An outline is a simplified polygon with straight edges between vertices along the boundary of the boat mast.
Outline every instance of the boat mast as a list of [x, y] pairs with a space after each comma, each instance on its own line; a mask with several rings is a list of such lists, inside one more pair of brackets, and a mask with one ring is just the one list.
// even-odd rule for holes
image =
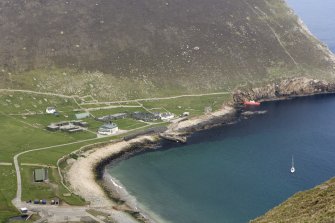
[[294, 159], [292, 154], [292, 167], [294, 167]]

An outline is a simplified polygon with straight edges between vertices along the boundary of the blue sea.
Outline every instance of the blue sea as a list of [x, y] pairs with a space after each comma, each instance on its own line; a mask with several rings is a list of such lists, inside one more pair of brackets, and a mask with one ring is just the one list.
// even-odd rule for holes
[[[184, 145], [168, 143], [156, 151], [141, 154], [115, 164], [108, 172], [126, 187], [131, 196], [135, 197], [140, 208], [148, 213], [160, 222], [191, 223], [246, 222], [264, 213], [297, 192], [311, 188], [329, 179], [335, 175], [335, 96], [329, 95], [295, 99], [288, 101], [263, 103], [259, 110], [266, 110], [267, 114], [253, 117], [249, 119], [243, 120], [234, 125], [216, 128], [196, 133], [190, 138], [188, 143]], [[289, 0], [288, 3], [304, 21], [313, 33], [335, 51], [335, 4], [334, 0]], [[294, 157], [296, 170], [294, 174], [290, 173], [292, 155]]]
[[335, 1], [333, 0], [285, 0], [288, 4], [304, 22], [315, 36], [323, 42], [327, 44], [332, 51], [335, 52]]

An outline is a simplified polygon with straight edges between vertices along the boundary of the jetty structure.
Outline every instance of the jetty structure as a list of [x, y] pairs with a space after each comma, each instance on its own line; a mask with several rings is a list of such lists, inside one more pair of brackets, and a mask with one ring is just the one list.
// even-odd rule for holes
[[160, 133], [159, 136], [163, 139], [176, 142], [179, 143], [186, 143], [187, 141], [187, 137], [185, 136], [181, 136], [177, 134], [176, 134]]

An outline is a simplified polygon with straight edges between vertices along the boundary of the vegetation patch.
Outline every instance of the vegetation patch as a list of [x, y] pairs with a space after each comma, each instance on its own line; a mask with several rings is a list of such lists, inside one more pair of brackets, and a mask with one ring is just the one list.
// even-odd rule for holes
[[295, 222], [299, 223], [308, 222], [333, 222], [335, 218], [335, 178], [334, 178], [310, 190], [305, 191], [297, 193], [290, 198], [286, 201], [271, 210], [264, 215], [252, 221], [256, 223], [275, 222]]

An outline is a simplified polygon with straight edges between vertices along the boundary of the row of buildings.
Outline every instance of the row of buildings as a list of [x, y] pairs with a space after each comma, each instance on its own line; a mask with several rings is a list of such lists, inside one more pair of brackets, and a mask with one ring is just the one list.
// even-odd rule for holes
[[[71, 121], [65, 121], [54, 123], [49, 124], [46, 128], [47, 130], [52, 131], [61, 131], [71, 133], [80, 132], [86, 130], [87, 130], [88, 124], [88, 123], [77, 119], [84, 119], [90, 117], [90, 113], [84, 112], [86, 113], [79, 113], [75, 114], [75, 116], [77, 120]], [[98, 134], [103, 135], [109, 135], [116, 134], [119, 130], [117, 125], [116, 124], [111, 122], [111, 120], [119, 119], [127, 117], [127, 113], [118, 113], [120, 114], [115, 114], [101, 117], [97, 118], [98, 121], [107, 122], [101, 126], [98, 130]], [[55, 107], [47, 107], [46, 109], [46, 113], [54, 115], [58, 113]], [[35, 177], [35, 173], [34, 171], [34, 175]], [[39, 175], [41, 174], [36, 174]]]
[[106, 122], [113, 121], [111, 120], [123, 119], [128, 117], [128, 113], [118, 113], [116, 114], [112, 114], [99, 117], [96, 118], [97, 121]]
[[[57, 107], [47, 107], [45, 111], [47, 113], [45, 114], [50, 114], [58, 116], [59, 114], [59, 113], [56, 108]], [[82, 113], [76, 113], [75, 116], [77, 120], [88, 118], [90, 117], [90, 113], [86, 112]]]
[[[71, 133], [80, 132], [86, 130], [87, 130], [88, 124], [89, 123], [80, 120], [77, 120], [73, 121], [64, 121], [56, 123], [51, 123], [51, 124], [47, 126], [47, 130], [52, 131], [61, 131]], [[117, 124], [110, 122], [103, 124], [98, 130], [98, 134], [103, 135], [110, 135], [115, 134], [119, 131]]]
[[174, 115], [171, 113], [159, 113], [139, 112], [134, 112], [129, 114], [127, 113], [120, 113], [97, 117], [96, 120], [100, 121], [105, 122], [98, 130], [98, 134], [103, 135], [109, 135], [116, 134], [119, 130], [118, 125], [112, 122], [113, 120], [122, 119], [129, 117], [133, 118], [134, 119], [143, 121], [148, 122], [156, 121], [159, 120], [168, 121], [174, 118]]
[[80, 120], [76, 120], [74, 121], [64, 121], [56, 123], [51, 123], [51, 124], [47, 126], [47, 130], [52, 131], [61, 131], [70, 133], [79, 132], [86, 130], [88, 126], [88, 123]]
[[142, 112], [136, 111], [138, 112], [126, 113], [120, 113], [107, 115], [99, 117], [96, 118], [97, 121], [108, 122], [115, 120], [120, 119], [128, 118], [129, 117], [134, 119], [143, 121], [147, 122], [158, 121], [156, 120], [168, 121], [174, 118], [174, 114], [166, 112], [167, 113], [161, 113], [157, 112], [153, 113], [146, 112]]
[[[100, 126], [97, 132], [100, 135], [111, 135], [116, 134], [119, 130], [118, 125], [111, 121], [121, 119], [128, 118], [132, 118], [136, 120], [140, 120], [146, 122], [151, 122], [159, 120], [168, 121], [174, 118], [174, 114], [168, 112], [164, 113], [155, 112], [155, 113], [146, 112], [142, 112], [136, 111], [138, 112], [126, 113], [127, 112], [107, 115], [95, 118], [98, 121], [104, 122], [103, 126]], [[61, 131], [70, 133], [79, 132], [87, 130], [88, 123], [81, 120], [77, 120], [73, 121], [64, 121], [55, 123], [51, 123], [51, 124], [47, 126], [47, 130], [52, 131]], [[79, 113], [75, 114], [76, 119], [84, 119], [90, 117], [90, 114], [85, 112], [86, 113]], [[47, 114], [53, 114], [57, 113], [56, 107], [49, 107], [45, 110]]]

